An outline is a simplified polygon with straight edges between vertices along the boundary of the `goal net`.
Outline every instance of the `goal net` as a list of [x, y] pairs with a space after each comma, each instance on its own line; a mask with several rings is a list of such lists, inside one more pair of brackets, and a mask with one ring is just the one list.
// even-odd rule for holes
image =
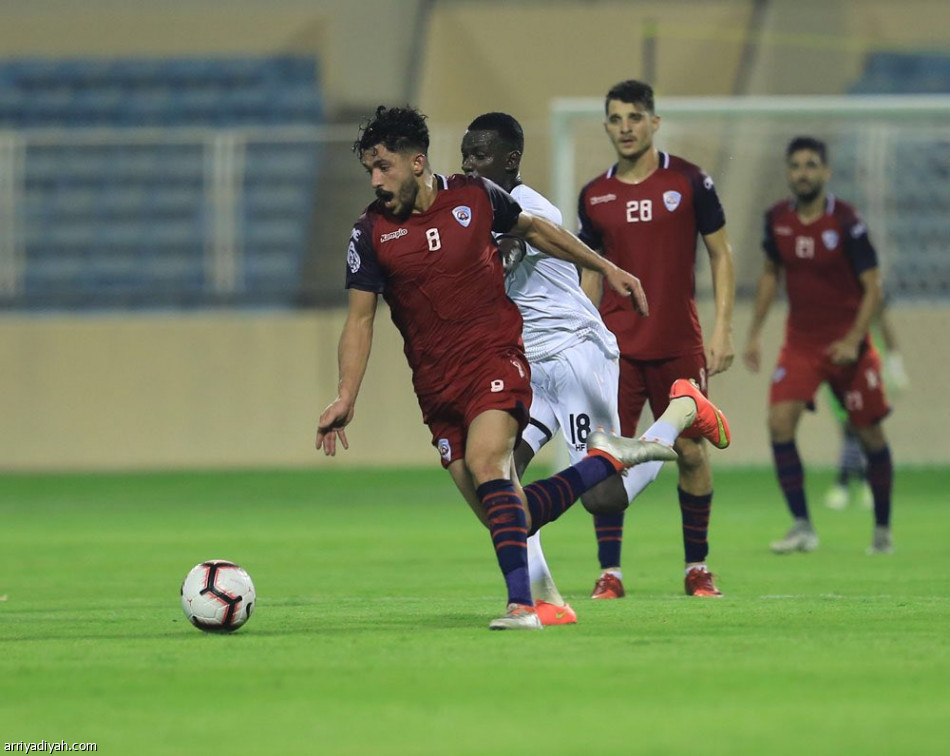
[[[761, 267], [760, 244], [763, 212], [769, 205], [788, 194], [784, 170], [784, 150], [791, 137], [813, 135], [827, 142], [832, 175], [828, 190], [856, 206], [866, 222], [881, 258], [886, 288], [892, 297], [908, 300], [947, 300], [950, 296], [950, 96], [853, 96], [823, 97], [663, 98], [656, 111], [663, 118], [654, 142], [660, 148], [700, 165], [713, 177], [725, 209], [730, 237], [736, 254], [739, 296], [751, 293]], [[614, 163], [614, 153], [603, 130], [604, 104], [601, 98], [554, 99], [550, 112], [552, 156], [552, 198], [564, 214], [565, 226], [576, 227], [577, 194], [582, 185]], [[708, 265], [697, 266], [698, 296], [707, 296], [711, 290]]]

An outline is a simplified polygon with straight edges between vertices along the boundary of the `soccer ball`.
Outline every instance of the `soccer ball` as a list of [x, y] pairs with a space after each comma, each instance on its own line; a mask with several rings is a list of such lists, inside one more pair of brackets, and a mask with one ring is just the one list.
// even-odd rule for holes
[[255, 588], [249, 574], [236, 564], [225, 560], [209, 560], [195, 566], [186, 576], [181, 587], [181, 603], [185, 615], [195, 627], [208, 632], [231, 632], [242, 626], [250, 617], [256, 600]]

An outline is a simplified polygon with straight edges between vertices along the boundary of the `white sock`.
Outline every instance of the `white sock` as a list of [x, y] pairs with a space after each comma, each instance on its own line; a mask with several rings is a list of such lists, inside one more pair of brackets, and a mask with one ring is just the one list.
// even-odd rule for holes
[[614, 576], [618, 579], [622, 581], [623, 577], [621, 568], [609, 568], [611, 569], [603, 570], [602, 574], [610, 574]]
[[[684, 403], [675, 399], [661, 417], [650, 426], [640, 438], [647, 440], [655, 440], [672, 447], [683, 427], [687, 427], [691, 421], [688, 409], [692, 408], [692, 417], [695, 417], [695, 404], [691, 399]], [[658, 475], [663, 465], [662, 460], [638, 464], [624, 472], [623, 483], [627, 494], [628, 502], [632, 502]], [[688, 418], [689, 422], [681, 427], [677, 427]], [[675, 403], [675, 409], [671, 409]]]
[[657, 422], [663, 422], [677, 429], [676, 434], [689, 427], [694, 422], [697, 412], [696, 401], [689, 396], [673, 398], [667, 408], [661, 416], [657, 418]]
[[684, 571], [684, 574], [688, 574], [691, 570], [698, 569], [708, 571], [708, 569], [705, 563], [697, 564], [687, 566]]
[[642, 463], [626, 470], [622, 477], [623, 484], [626, 491], [628, 502], [632, 502], [647, 486], [655, 480], [663, 466], [663, 461], [653, 461]]
[[540, 531], [527, 538], [527, 546], [528, 568], [532, 594], [535, 601], [541, 600], [551, 604], [561, 606], [565, 603], [555, 584], [545, 559], [541, 545]]
[[[671, 413], [669, 407], [666, 412], [645, 431], [641, 438], [647, 440], [656, 440], [669, 446], [673, 446], [681, 431], [691, 423], [682, 426], [677, 422], [670, 422], [670, 420], [680, 420], [684, 419], [684, 413], [677, 412], [673, 418], [668, 417]], [[688, 400], [690, 405], [694, 407], [692, 400]], [[695, 410], [691, 413], [695, 416]]]

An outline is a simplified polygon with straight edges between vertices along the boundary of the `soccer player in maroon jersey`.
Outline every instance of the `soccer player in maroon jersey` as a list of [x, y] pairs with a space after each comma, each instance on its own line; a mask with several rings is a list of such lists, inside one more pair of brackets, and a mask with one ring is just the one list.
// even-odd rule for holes
[[[583, 187], [579, 200], [580, 238], [619, 266], [638, 275], [649, 295], [652, 309], [648, 320], [585, 270], [585, 290], [598, 304], [606, 326], [616, 335], [620, 348], [619, 408], [622, 434], [634, 434], [644, 405], [648, 400], [655, 419], [661, 416], [673, 396], [668, 389], [678, 378], [692, 378], [706, 395], [708, 377], [727, 370], [733, 361], [732, 318], [735, 285], [733, 255], [726, 231], [724, 213], [711, 179], [697, 166], [654, 147], [654, 135], [661, 123], [655, 112], [653, 90], [647, 83], [630, 80], [614, 85], [607, 94], [605, 130], [616, 152], [618, 163]], [[678, 491], [685, 556], [685, 590], [688, 595], [704, 597], [721, 596], [705, 563], [708, 552], [708, 529], [713, 491], [711, 471], [702, 438], [696, 429], [688, 429], [677, 440], [679, 475]], [[657, 475], [660, 465], [643, 465], [589, 493], [584, 499], [603, 498], [595, 522], [602, 573], [595, 586], [593, 598], [617, 598], [624, 594], [619, 568], [624, 508]], [[716, 322], [705, 350], [694, 298], [697, 235], [701, 236], [710, 259], [715, 297]], [[729, 439], [724, 431], [718, 447], [725, 448]]]
[[873, 496], [875, 525], [869, 553], [891, 553], [892, 547], [890, 523], [893, 464], [881, 421], [891, 411], [884, 391], [880, 358], [868, 335], [870, 322], [882, 299], [882, 288], [876, 252], [869, 239], [867, 229], [852, 206], [824, 191], [830, 174], [825, 143], [809, 136], [792, 139], [786, 150], [787, 179], [794, 198], [778, 202], [766, 212], [764, 237], [765, 265], [758, 282], [754, 313], [744, 354], [745, 363], [754, 373], [760, 368], [760, 333], [783, 271], [789, 303], [785, 337], [772, 378], [768, 422], [778, 480], [795, 523], [784, 538], [770, 544], [774, 553], [808, 552], [818, 547], [818, 537], [810, 521], [804, 489], [804, 470], [794, 439], [804, 409], [813, 409], [815, 392], [825, 381], [846, 411], [867, 457], [867, 477]]
[[432, 173], [427, 158], [429, 135], [424, 116], [412, 108], [379, 108], [353, 144], [377, 197], [354, 225], [347, 256], [348, 313], [338, 345], [339, 393], [319, 418], [315, 445], [332, 457], [338, 442], [348, 448], [344, 427], [350, 422], [371, 349], [378, 295], [382, 294], [403, 337], [417, 399], [442, 462], [473, 511], [489, 529], [508, 591], [507, 614], [490, 622], [490, 629], [541, 629], [530, 591], [526, 550], [527, 535], [560, 515], [588, 488], [641, 461], [676, 458], [671, 447], [598, 433], [590, 434], [586, 459], [549, 478], [521, 487], [514, 470], [513, 450], [527, 421], [531, 397], [529, 365], [523, 351], [521, 315], [505, 293], [502, 262], [492, 232], [514, 234], [547, 253], [599, 271], [645, 315], [648, 306], [638, 279], [597, 255], [566, 230], [544, 219], [525, 213], [511, 196], [486, 179], [463, 175], [443, 176]]
[[[515, 467], [520, 478], [538, 451], [560, 431], [572, 462], [583, 460], [588, 432], [598, 428], [619, 429], [618, 409], [619, 351], [615, 337], [606, 328], [596, 308], [581, 288], [577, 267], [566, 261], [553, 259], [518, 240], [515, 249], [507, 247], [508, 237], [498, 239], [502, 253], [507, 253], [506, 292], [522, 313], [525, 351], [531, 367], [532, 402], [529, 422], [514, 453]], [[525, 143], [523, 129], [516, 119], [507, 113], [493, 112], [480, 115], [471, 122], [461, 141], [462, 171], [489, 179], [510, 193], [526, 211], [560, 224], [562, 214], [545, 198], [522, 181], [520, 169]], [[728, 424], [723, 414], [693, 385], [684, 379], [674, 385], [679, 398], [671, 400], [664, 413], [643, 435], [671, 447], [682, 430], [693, 425], [718, 444]], [[576, 624], [577, 616], [558, 591], [544, 556], [540, 531], [527, 538], [528, 563], [535, 606], [543, 625]]]

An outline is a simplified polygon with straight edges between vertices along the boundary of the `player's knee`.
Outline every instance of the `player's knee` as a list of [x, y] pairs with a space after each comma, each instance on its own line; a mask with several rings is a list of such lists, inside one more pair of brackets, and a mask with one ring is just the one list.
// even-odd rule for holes
[[620, 476], [616, 475], [602, 482], [582, 495], [581, 500], [583, 505], [588, 512], [593, 515], [619, 514], [625, 511], [629, 504], [626, 493]]
[[496, 455], [480, 453], [472, 449], [466, 451], [465, 460], [465, 465], [477, 485], [493, 480], [510, 477], [510, 468], [501, 460]]
[[785, 443], [794, 439], [794, 425], [786, 417], [770, 415], [768, 422], [768, 427], [770, 438], [773, 443]]
[[855, 428], [856, 434], [862, 449], [865, 453], [876, 453], [882, 450], [887, 444], [887, 440], [880, 421], [869, 426], [857, 428]]
[[680, 470], [690, 472], [699, 470], [706, 466], [708, 458], [704, 446], [697, 440], [681, 438], [676, 443], [675, 448], [679, 455], [677, 462]]

